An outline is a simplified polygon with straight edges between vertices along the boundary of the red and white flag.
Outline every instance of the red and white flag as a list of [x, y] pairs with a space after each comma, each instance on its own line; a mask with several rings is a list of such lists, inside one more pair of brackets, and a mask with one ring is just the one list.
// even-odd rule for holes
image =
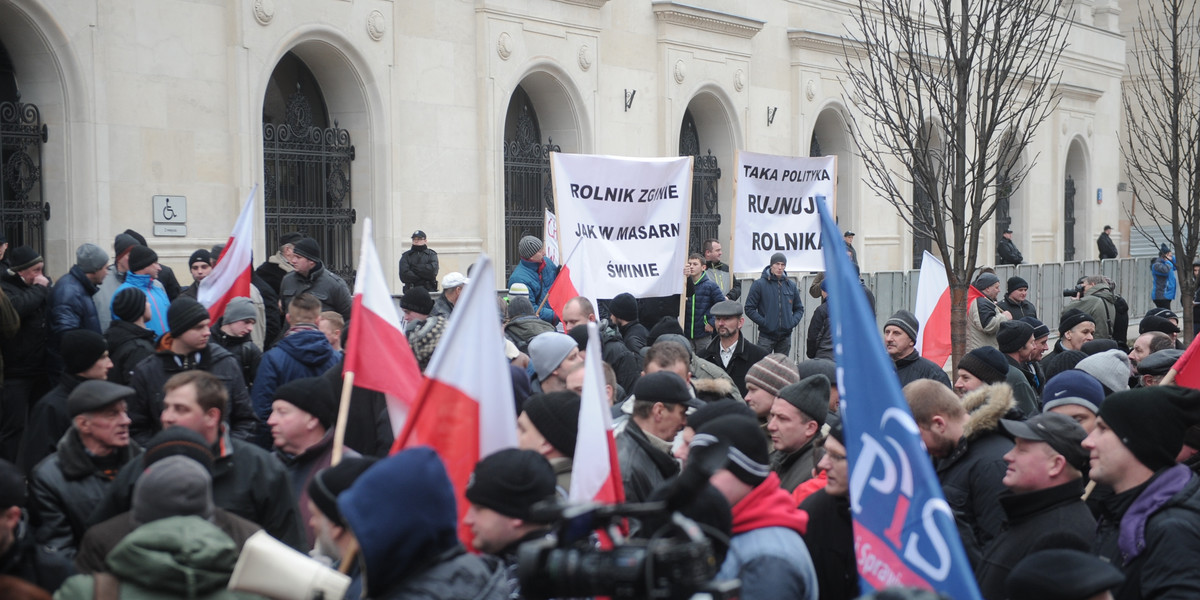
[[1178, 386], [1196, 389], [1200, 389], [1200, 360], [1194, 359], [1197, 352], [1197, 348], [1200, 348], [1200, 342], [1193, 341], [1172, 367], [1176, 372], [1173, 384]]
[[564, 264], [560, 268], [554, 282], [551, 286], [547, 293], [546, 299], [546, 303], [561, 320], [563, 317], [562, 312], [567, 302], [580, 295], [574, 281], [571, 279], [571, 272], [568, 266]]
[[418, 396], [422, 380], [422, 374], [404, 333], [382, 269], [372, 236], [373, 230], [372, 221], [368, 218], [364, 222], [359, 264], [355, 285], [348, 342], [343, 371], [355, 373], [354, 386], [381, 392], [388, 397], [388, 406], [394, 433], [404, 423], [406, 414]]
[[926, 250], [923, 256], [918, 283], [914, 314], [919, 322], [919, 330], [916, 349], [922, 356], [940, 367], [944, 365], [952, 352], [950, 323], [951, 319], [951, 295], [948, 281], [943, 263]]
[[485, 254], [474, 264], [472, 282], [467, 285], [431, 358], [418, 399], [410, 411], [403, 430], [394, 443], [392, 453], [411, 446], [424, 445], [434, 448], [444, 462], [456, 493], [461, 540], [470, 548], [470, 529], [460, 524], [468, 506], [464, 493], [470, 476], [478, 461], [496, 451], [517, 446], [517, 430], [510, 364], [505, 357], [497, 302], [491, 286], [495, 279], [492, 261]]
[[611, 413], [604, 390], [605, 380], [602, 368], [602, 355], [598, 327], [595, 322], [589, 322], [584, 379], [578, 419], [578, 431], [575, 449], [569, 500], [573, 502], [597, 502], [611, 504], [624, 502], [624, 492], [613, 432]]
[[200, 282], [197, 297], [198, 301], [208, 309], [211, 318], [214, 322], [222, 316], [229, 301], [237, 297], [250, 297], [250, 289], [253, 269], [252, 260], [255, 205], [255, 198], [258, 187], [257, 183], [252, 189], [235, 224], [233, 231], [224, 248], [212, 272]]

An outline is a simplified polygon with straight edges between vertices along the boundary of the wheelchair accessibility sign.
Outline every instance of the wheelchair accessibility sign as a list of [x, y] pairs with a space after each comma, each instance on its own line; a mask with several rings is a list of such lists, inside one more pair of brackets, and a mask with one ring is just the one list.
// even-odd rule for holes
[[152, 199], [152, 205], [154, 229], [154, 236], [186, 236], [187, 208], [187, 202], [186, 197], [180, 196], [154, 195]]

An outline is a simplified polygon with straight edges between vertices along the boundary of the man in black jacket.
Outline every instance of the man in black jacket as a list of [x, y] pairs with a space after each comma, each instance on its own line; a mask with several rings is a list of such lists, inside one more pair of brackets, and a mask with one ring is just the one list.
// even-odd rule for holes
[[608, 305], [611, 322], [617, 327], [623, 342], [632, 352], [639, 353], [648, 344], [649, 332], [647, 328], [639, 322], [639, 311], [637, 299], [630, 293], [622, 293], [613, 298]]
[[833, 427], [825, 439], [825, 453], [817, 467], [826, 473], [827, 481], [825, 487], [813, 493], [800, 504], [799, 509], [809, 514], [808, 527], [804, 537], [817, 576], [821, 598], [825, 600], [851, 600], [859, 597], [859, 586], [854, 547], [854, 537], [850, 511], [848, 462], [843, 429], [840, 424]]
[[1010, 571], [1033, 548], [1046, 548], [1046, 538], [1076, 537], [1086, 541], [1095, 533], [1095, 520], [1082, 498], [1084, 491], [1083, 473], [1087, 471], [1089, 459], [1088, 452], [1080, 444], [1088, 433], [1070, 417], [1055, 413], [1039, 414], [1027, 421], [1000, 420], [1002, 427], [1015, 438], [1015, 447], [1003, 457], [1008, 466], [1002, 483], [1013, 493], [1001, 495], [998, 499], [1006, 515], [1006, 527], [995, 539], [975, 571], [983, 598], [1001, 600], [1006, 597], [1004, 585]]
[[633, 390], [635, 399], [632, 416], [616, 439], [617, 452], [627, 501], [634, 502], [646, 501], [653, 489], [681, 471], [679, 464], [672, 456], [671, 443], [686, 424], [686, 412], [689, 407], [698, 407], [702, 404], [692, 396], [686, 383], [677, 374], [667, 371], [659, 371], [639, 378]]
[[439, 260], [436, 252], [427, 246], [427, 240], [425, 232], [421, 230], [415, 230], [411, 238], [412, 244], [411, 248], [403, 253], [399, 262], [399, 276], [403, 284], [403, 293], [414, 287], [419, 287], [431, 292], [437, 292], [437, 276], [439, 269]]
[[11, 267], [0, 275], [0, 287], [19, 315], [20, 325], [16, 335], [0, 341], [0, 350], [3, 354], [4, 389], [0, 399], [0, 458], [15, 460], [26, 423], [29, 409], [35, 400], [48, 392], [52, 386], [48, 371], [47, 340], [51, 280], [43, 273], [44, 259], [30, 246], [18, 246], [10, 252]]
[[1023, 262], [1023, 256], [1017, 248], [1012, 240], [1012, 229], [1007, 229], [1002, 233], [1002, 238], [997, 246], [996, 253], [996, 262], [1001, 265], [1005, 264], [1018, 265]]
[[716, 304], [710, 311], [715, 320], [715, 338], [697, 353], [699, 357], [706, 360], [723, 369], [735, 383], [743, 397], [747, 394], [746, 375], [750, 368], [768, 355], [768, 351], [746, 340], [741, 331], [745, 321], [741, 304], [731, 300], [726, 300]]
[[28, 501], [24, 476], [16, 466], [0, 458], [0, 575], [16, 577], [47, 590], [56, 590], [72, 571], [69, 562], [35, 542], [26, 507]]
[[1000, 310], [1009, 311], [1012, 320], [1018, 320], [1028, 316], [1036, 318], [1037, 314], [1036, 307], [1028, 301], [1029, 283], [1023, 278], [1015, 276], [1007, 279], [1007, 292], [1003, 299], [996, 303]]
[[915, 346], [919, 328], [919, 321], [911, 312], [901, 309], [892, 315], [885, 324], [883, 330], [886, 349], [894, 363], [901, 387], [920, 379], [929, 379], [940, 382], [950, 388], [951, 384], [948, 376], [941, 366], [921, 357]]
[[1099, 252], [1099, 257], [1101, 260], [1106, 259], [1114, 259], [1118, 257], [1119, 253], [1117, 248], [1110, 236], [1111, 226], [1106, 225], [1103, 230], [1102, 234], [1097, 238], [1097, 245]]

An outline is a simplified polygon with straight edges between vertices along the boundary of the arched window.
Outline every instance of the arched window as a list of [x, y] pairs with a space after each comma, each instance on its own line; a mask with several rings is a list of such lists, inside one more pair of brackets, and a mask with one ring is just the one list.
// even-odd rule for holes
[[42, 193], [41, 146], [48, 138], [48, 128], [42, 123], [39, 108], [35, 105], [21, 102], [15, 69], [6, 48], [0, 42], [0, 226], [11, 248], [23, 245], [30, 246], [45, 255], [45, 221], [49, 219], [49, 204], [44, 201]]
[[554, 210], [549, 152], [561, 150], [548, 139], [546, 144], [541, 143], [540, 127], [534, 107], [526, 91], [519, 85], [512, 95], [506, 115], [504, 137], [505, 278], [519, 262], [518, 243], [522, 237], [529, 235], [544, 239], [544, 210]]
[[331, 127], [323, 95], [314, 75], [294, 53], [288, 53], [282, 58], [272, 74], [263, 103], [264, 179], [265, 220], [267, 249], [274, 250], [282, 233], [296, 231], [317, 240], [321, 247], [323, 263], [327, 269], [340, 275], [352, 285], [354, 275], [352, 229], [356, 216], [352, 204], [350, 163], [354, 160], [355, 151], [348, 131], [339, 128], [336, 120]]
[[701, 155], [701, 142], [695, 121], [690, 110], [686, 110], [681, 125], [679, 148], [679, 156], [694, 156], [690, 230], [689, 235], [689, 252], [700, 253], [703, 240], [712, 238], [719, 239], [719, 228], [721, 221], [721, 216], [718, 211], [720, 169], [717, 157], [713, 156], [710, 149], [705, 155]]

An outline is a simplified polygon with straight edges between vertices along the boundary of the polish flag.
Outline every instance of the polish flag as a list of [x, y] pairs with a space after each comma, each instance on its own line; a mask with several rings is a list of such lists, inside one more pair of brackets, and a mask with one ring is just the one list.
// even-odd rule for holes
[[562, 312], [567, 302], [574, 298], [579, 296], [578, 289], [571, 277], [571, 272], [568, 266], [564, 263], [560, 268], [554, 282], [551, 286], [547, 293], [546, 302], [560, 319], [562, 319]]
[[359, 265], [354, 291], [348, 343], [345, 353], [344, 373], [354, 373], [353, 386], [381, 392], [388, 397], [389, 414], [394, 428], [404, 423], [406, 414], [418, 396], [422, 379], [421, 371], [406, 338], [386, 281], [372, 237], [373, 230], [372, 221], [368, 218], [364, 223]]
[[222, 316], [229, 301], [237, 297], [250, 297], [250, 289], [252, 277], [252, 259], [255, 206], [255, 198], [258, 187], [257, 183], [252, 189], [235, 224], [234, 229], [212, 271], [208, 276], [200, 282], [197, 297], [198, 301], [208, 309], [211, 318], [214, 322]]
[[455, 489], [460, 527], [460, 538], [467, 547], [471, 547], [471, 530], [461, 525], [467, 506], [465, 491], [470, 475], [478, 461], [496, 451], [517, 445], [516, 415], [509, 362], [505, 357], [497, 302], [491, 286], [495, 279], [492, 261], [484, 254], [474, 265], [471, 279], [455, 308], [425, 372], [426, 378], [400, 435], [396, 437], [392, 453], [408, 447], [423, 445], [432, 447], [442, 458]]
[[[942, 367], [952, 354], [951, 325], [951, 293], [943, 262], [925, 250], [920, 271], [914, 314], [919, 322], [919, 338], [916, 342], [916, 350], [925, 358]], [[973, 286], [969, 286], [967, 302], [968, 308], [975, 299], [984, 295]]]
[[1195, 355], [1200, 347], [1200, 342], [1193, 341], [1172, 367], [1176, 372], [1173, 382], [1174, 385], [1195, 389], [1200, 389], [1200, 360], [1195, 359]]
[[573, 502], [594, 502], [613, 504], [624, 502], [624, 491], [613, 433], [613, 424], [606, 394], [603, 390], [605, 380], [602, 368], [602, 355], [598, 328], [596, 322], [589, 322], [585, 370], [578, 422], [577, 440], [575, 449], [569, 500]]

